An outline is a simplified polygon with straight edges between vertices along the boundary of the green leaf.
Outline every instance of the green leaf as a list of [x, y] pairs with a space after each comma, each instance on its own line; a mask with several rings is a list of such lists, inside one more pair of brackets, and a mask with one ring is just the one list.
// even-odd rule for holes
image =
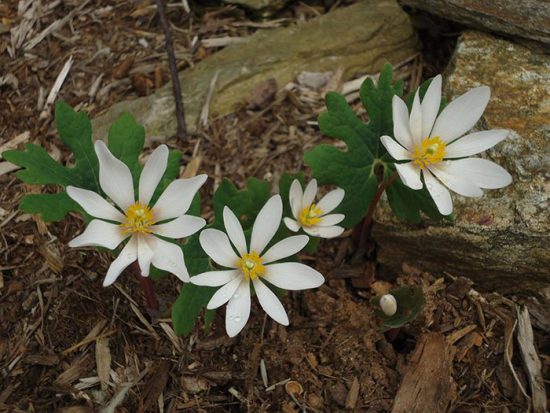
[[24, 168], [16, 173], [16, 177], [29, 184], [56, 184], [65, 186], [70, 185], [75, 185], [79, 183], [78, 177], [73, 176], [70, 169], [62, 166], [50, 156], [46, 150], [40, 146], [28, 143], [23, 151], [15, 150], [8, 150], [1, 155], [8, 161]]
[[24, 212], [32, 214], [39, 214], [44, 221], [59, 221], [63, 219], [66, 214], [72, 211], [80, 211], [80, 207], [64, 192], [51, 194], [30, 194], [23, 197], [19, 208]]
[[425, 299], [421, 288], [413, 286], [403, 286], [389, 292], [389, 294], [393, 295], [397, 302], [397, 312], [392, 316], [385, 315], [380, 308], [379, 303], [381, 297], [375, 297], [371, 302], [377, 308], [376, 315], [383, 320], [382, 330], [386, 331], [393, 328], [399, 328], [415, 319], [421, 310], [425, 303]]
[[377, 86], [371, 79], [367, 79], [362, 86], [360, 92], [361, 99], [367, 110], [370, 119], [368, 123], [361, 122], [343, 96], [336, 93], [328, 93], [326, 99], [327, 111], [319, 115], [319, 126], [323, 134], [346, 142], [347, 149], [343, 151], [326, 144], [320, 145], [305, 154], [305, 162], [311, 167], [313, 175], [322, 184], [334, 184], [345, 190], [346, 195], [338, 210], [347, 216], [341, 225], [349, 228], [356, 224], [363, 218], [378, 187], [378, 174], [387, 172], [391, 161], [380, 141], [380, 136], [393, 134], [391, 103], [393, 95], [401, 96], [403, 88], [402, 82], [392, 83], [392, 69], [390, 65], [385, 65], [381, 72]]
[[[98, 161], [93, 147], [90, 122], [85, 113], [77, 113], [69, 105], [59, 101], [56, 105], [55, 119], [60, 138], [74, 153], [74, 167], [68, 167], [62, 166], [51, 157], [44, 148], [34, 144], [27, 144], [25, 149], [21, 151], [15, 150], [4, 152], [3, 157], [7, 160], [23, 168], [17, 174], [18, 178], [29, 184], [53, 184], [65, 187], [69, 185], [100, 192], [98, 166]], [[81, 211], [77, 204], [69, 200], [64, 191], [58, 194], [30, 194], [23, 197], [20, 205], [21, 209], [27, 212], [41, 215], [45, 221], [58, 221], [64, 218], [69, 211]]]
[[[172, 320], [176, 334], [181, 335], [188, 335], [195, 325], [199, 314], [201, 310], [208, 302], [216, 290], [215, 288], [198, 286], [188, 283], [183, 285], [180, 295], [172, 307]], [[209, 258], [200, 246], [199, 239], [199, 234], [197, 233], [189, 239], [182, 247], [187, 268], [191, 277], [204, 272], [212, 270]]]
[[74, 152], [75, 166], [71, 170], [72, 175], [77, 176], [80, 183], [80, 187], [92, 190], [96, 192], [100, 192], [99, 177], [99, 166], [97, 157], [95, 153], [92, 138], [91, 123], [85, 112], [75, 112], [69, 105], [61, 101], [57, 101], [55, 111], [55, 122], [59, 133], [60, 139]]
[[114, 122], [109, 130], [108, 139], [108, 147], [112, 154], [126, 164], [132, 173], [135, 186], [138, 182], [140, 173], [142, 168], [139, 162], [139, 156], [143, 149], [145, 138], [145, 131], [143, 127], [137, 123], [132, 115], [124, 113]]
[[232, 210], [239, 219], [245, 231], [251, 228], [258, 213], [270, 197], [270, 187], [268, 182], [253, 178], [247, 179], [247, 189], [239, 191], [232, 182], [227, 179], [223, 180], [216, 191], [213, 197], [213, 205], [216, 219], [211, 226], [223, 230], [223, 210], [226, 205]]

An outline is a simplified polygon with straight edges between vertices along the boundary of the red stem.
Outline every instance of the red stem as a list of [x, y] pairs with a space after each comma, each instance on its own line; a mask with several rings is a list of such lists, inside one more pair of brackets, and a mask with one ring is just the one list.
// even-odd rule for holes
[[370, 204], [367, 212], [361, 224], [357, 226], [352, 235], [356, 243], [356, 252], [352, 260], [354, 262], [358, 261], [366, 251], [367, 247], [367, 243], [370, 235], [370, 229], [374, 213], [384, 191], [396, 180], [398, 176], [397, 172], [394, 172], [390, 177], [379, 184], [377, 191]]
[[154, 291], [153, 284], [152, 280], [148, 277], [141, 276], [141, 271], [139, 265], [137, 261], [132, 264], [132, 269], [142, 288], [146, 303], [147, 310], [156, 312], [159, 311], [159, 305], [158, 300]]

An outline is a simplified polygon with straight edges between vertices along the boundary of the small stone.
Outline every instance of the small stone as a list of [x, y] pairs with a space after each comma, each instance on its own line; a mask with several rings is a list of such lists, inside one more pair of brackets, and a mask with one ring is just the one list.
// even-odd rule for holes
[[324, 406], [324, 402], [323, 398], [315, 394], [312, 393], [308, 395], [308, 403], [312, 408], [317, 409], [322, 409]]
[[346, 403], [346, 399], [348, 394], [348, 390], [344, 384], [340, 382], [339, 382], [329, 386], [328, 390], [331, 397], [333, 401], [337, 403], [340, 407], [345, 407]]

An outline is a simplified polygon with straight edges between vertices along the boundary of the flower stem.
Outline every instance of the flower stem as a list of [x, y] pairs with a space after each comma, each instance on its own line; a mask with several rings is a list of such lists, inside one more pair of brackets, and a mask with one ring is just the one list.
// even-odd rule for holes
[[367, 250], [367, 246], [371, 230], [371, 225], [374, 213], [384, 191], [396, 180], [398, 176], [397, 172], [394, 172], [391, 176], [380, 183], [376, 192], [370, 204], [367, 212], [362, 222], [355, 227], [352, 236], [356, 246], [356, 250], [352, 258], [352, 263], [358, 263], [363, 257]]
[[132, 264], [132, 269], [142, 288], [146, 303], [146, 307], [149, 312], [159, 312], [159, 305], [158, 300], [154, 291], [153, 284], [152, 280], [148, 277], [142, 277], [138, 262], [137, 261]]

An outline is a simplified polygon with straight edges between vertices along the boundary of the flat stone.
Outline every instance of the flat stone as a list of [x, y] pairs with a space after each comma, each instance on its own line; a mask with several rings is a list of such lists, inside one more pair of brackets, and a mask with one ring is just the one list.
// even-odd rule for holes
[[550, 47], [550, 2], [538, 0], [504, 0], [490, 1], [454, 0], [398, 0], [401, 4], [411, 6], [428, 12], [448, 20], [457, 22], [478, 30], [489, 31], [537, 41]]
[[398, 272], [404, 260], [430, 271], [446, 271], [452, 274], [470, 277], [484, 288], [504, 291], [535, 290], [550, 285], [550, 120], [550, 56], [492, 36], [476, 32], [466, 32], [460, 38], [446, 77], [445, 93], [453, 98], [478, 85], [488, 85], [491, 89], [491, 99], [483, 117], [478, 125], [480, 129], [510, 129], [509, 137], [483, 155], [506, 168], [513, 176], [512, 185], [500, 190], [487, 190], [482, 198], [466, 198], [453, 194], [456, 224], [428, 223], [418, 227], [396, 222], [385, 205], [377, 213], [374, 235], [380, 247], [378, 256], [382, 264]]
[[[377, 72], [385, 62], [397, 63], [406, 59], [417, 51], [417, 39], [408, 17], [399, 7], [395, 0], [362, 1], [346, 8], [341, 8], [312, 20], [285, 28], [258, 31], [243, 43], [231, 45], [179, 74], [182, 85], [187, 124], [190, 131], [196, 130], [199, 114], [204, 104], [211, 80], [218, 71], [218, 77], [210, 107], [210, 115], [225, 115], [234, 111], [236, 106], [244, 101], [254, 89], [272, 77], [281, 88], [302, 72], [325, 72], [343, 68], [345, 80], [360, 74]], [[138, 122], [144, 125], [148, 139], [161, 140], [174, 135], [176, 131], [175, 111], [171, 84], [167, 84], [153, 95], [115, 104], [104, 114], [94, 119], [93, 126], [95, 139], [105, 137], [112, 122], [125, 111], [135, 116]]]

